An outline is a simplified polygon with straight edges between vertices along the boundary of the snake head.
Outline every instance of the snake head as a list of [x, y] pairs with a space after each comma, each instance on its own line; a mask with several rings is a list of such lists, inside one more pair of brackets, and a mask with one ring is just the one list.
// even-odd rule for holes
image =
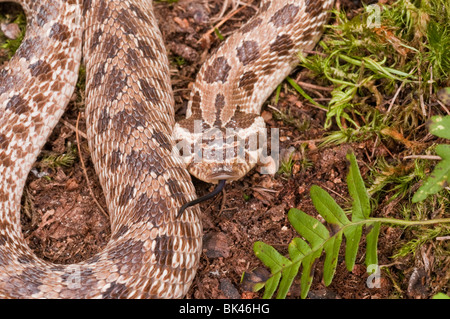
[[177, 148], [186, 165], [189, 172], [197, 178], [206, 182], [215, 184], [221, 180], [232, 181], [240, 179], [259, 163], [261, 163], [261, 159], [267, 149], [267, 135], [264, 121], [261, 116], [253, 115], [250, 116], [246, 115], [247, 122], [241, 127], [238, 125], [244, 122], [235, 117], [233, 121], [229, 121], [223, 127], [215, 127], [210, 125], [201, 119], [195, 120], [192, 117], [177, 123], [174, 130], [174, 137], [177, 142]]

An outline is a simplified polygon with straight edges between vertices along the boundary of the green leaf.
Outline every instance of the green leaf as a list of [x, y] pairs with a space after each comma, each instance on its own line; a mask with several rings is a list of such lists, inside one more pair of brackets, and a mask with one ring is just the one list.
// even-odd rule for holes
[[442, 144], [436, 147], [436, 154], [440, 156], [443, 159], [437, 164], [432, 172], [425, 182], [418, 190], [413, 196], [412, 201], [414, 203], [420, 202], [430, 195], [435, 194], [441, 190], [450, 183], [450, 145]]
[[286, 296], [290, 288], [295, 277], [297, 276], [301, 262], [299, 261], [295, 263], [283, 270], [282, 274], [282, 278], [280, 283], [278, 292], [276, 298], [279, 299], [284, 299]]
[[433, 299], [450, 299], [450, 296], [447, 295], [441, 292], [439, 293], [438, 293], [431, 298]]
[[347, 154], [347, 158], [350, 162], [350, 169], [347, 178], [347, 182], [350, 195], [353, 199], [352, 208], [352, 221], [357, 221], [364, 220], [369, 218], [370, 212], [370, 205], [369, 196], [363, 180], [360, 173], [356, 160], [354, 153]]
[[301, 298], [306, 298], [312, 282], [312, 268], [315, 260], [320, 256], [322, 252], [322, 248], [315, 250], [311, 249], [311, 247], [302, 239], [297, 237], [292, 240], [289, 246], [289, 253], [292, 259], [297, 260], [300, 256], [303, 267], [301, 278]]
[[342, 208], [337, 204], [330, 194], [318, 186], [312, 185], [310, 191], [311, 198], [315, 207], [322, 217], [330, 224], [337, 225], [341, 227], [349, 223], [350, 222]]
[[431, 119], [431, 124], [429, 125], [429, 129], [430, 133], [438, 137], [450, 139], [450, 116], [433, 116]]
[[283, 256], [275, 249], [271, 246], [259, 241], [254, 244], [254, 250], [255, 254], [265, 265], [271, 269], [271, 272], [274, 276], [267, 280], [265, 286], [264, 298], [271, 298], [273, 295], [277, 287], [282, 275], [281, 270], [288, 265], [292, 264], [290, 260]]
[[362, 233], [362, 225], [351, 225], [344, 230], [344, 234], [346, 238], [345, 258], [346, 266], [349, 271], [352, 271], [355, 264], [360, 240]]
[[276, 290], [282, 274], [280, 273], [282, 272], [277, 272], [279, 273], [276, 273], [270, 278], [266, 281], [265, 286], [265, 290], [263, 295], [263, 299], [270, 299], [273, 295], [275, 291]]
[[337, 264], [339, 252], [342, 241], [342, 232], [340, 232], [323, 246], [326, 254], [326, 257], [324, 263], [324, 268], [323, 279], [326, 286], [327, 286], [331, 283], [334, 276]]
[[303, 259], [302, 264], [303, 265], [301, 277], [301, 298], [304, 299], [306, 298], [313, 280], [313, 267], [315, 260], [321, 256], [322, 250], [323, 249], [320, 249], [308, 255]]
[[309, 241], [313, 249], [321, 245], [325, 240], [329, 238], [329, 233], [325, 226], [318, 220], [313, 217], [308, 215], [300, 210], [294, 208], [289, 209], [288, 218], [290, 222], [297, 232], [302, 235], [305, 239]]
[[377, 245], [380, 231], [381, 224], [380, 222], [376, 222], [370, 225], [371, 228], [369, 232], [366, 237], [366, 256], [365, 263], [368, 268], [370, 264], [371, 265], [378, 265]]

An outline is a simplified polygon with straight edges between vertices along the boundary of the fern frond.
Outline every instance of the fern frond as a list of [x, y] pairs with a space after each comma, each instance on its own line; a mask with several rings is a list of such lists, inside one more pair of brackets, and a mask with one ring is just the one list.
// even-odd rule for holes
[[[314, 206], [334, 232], [333, 234], [318, 220], [298, 209], [292, 208], [288, 214], [289, 221], [302, 238], [294, 238], [288, 247], [289, 259], [283, 256], [271, 246], [261, 242], [255, 243], [254, 250], [257, 257], [271, 270], [272, 276], [265, 284], [264, 298], [271, 298], [274, 294], [278, 285], [277, 298], [285, 298], [291, 285], [301, 266], [302, 266], [301, 283], [301, 297], [306, 298], [312, 282], [312, 272], [315, 261], [325, 252], [326, 257], [324, 263], [324, 281], [327, 286], [331, 283], [336, 269], [339, 251], [344, 235], [346, 239], [346, 246], [345, 259], [348, 270], [353, 270], [364, 224], [369, 224], [370, 206], [369, 197], [357, 165], [355, 156], [349, 153], [348, 158], [351, 164], [347, 180], [350, 194], [353, 200], [351, 221], [347, 216], [344, 211], [327, 192], [318, 186], [312, 186], [310, 192]], [[379, 221], [371, 223], [372, 228], [367, 239], [368, 251], [366, 262], [372, 264], [377, 262], [376, 248], [380, 225]]]

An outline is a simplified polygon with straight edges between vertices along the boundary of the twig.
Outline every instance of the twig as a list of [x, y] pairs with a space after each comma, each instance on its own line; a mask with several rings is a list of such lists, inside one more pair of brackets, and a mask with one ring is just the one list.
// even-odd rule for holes
[[418, 159], [435, 160], [441, 160], [443, 159], [439, 156], [429, 155], [409, 155], [402, 158], [405, 159]]
[[[388, 108], [387, 113], [390, 113], [391, 110], [394, 104], [394, 103], [403, 87], [406, 82], [404, 82], [406, 81], [402, 82], [400, 86], [396, 92], [390, 103]], [[415, 71], [415, 68], [414, 68], [408, 73], [411, 74]]]
[[208, 38], [215, 30], [221, 26], [226, 22], [232, 17], [236, 14], [238, 13], [248, 6], [249, 6], [248, 4], [244, 4], [242, 7], [230, 13], [222, 19], [219, 23], [214, 26], [202, 36], [198, 42], [199, 43], [203, 40]]
[[75, 133], [76, 131], [76, 137], [77, 145], [79, 156], [82, 166], [83, 171], [85, 176], [88, 188], [92, 198], [100, 210], [105, 216], [109, 218], [109, 215], [105, 212], [100, 204], [97, 200], [90, 185], [90, 180], [89, 180], [85, 165], [81, 151], [81, 148], [79, 138], [79, 133], [78, 126], [81, 114], [82, 113], [78, 113], [77, 121], [76, 124], [76, 128]]
[[[63, 119], [61, 119], [61, 122], [66, 126], [75, 132], [77, 132], [77, 128], [71, 124], [71, 123]], [[83, 132], [78, 130], [78, 132], [83, 138], [87, 139], [87, 134]]]
[[450, 111], [449, 110], [441, 101], [437, 100], [437, 103], [446, 111], [447, 115], [450, 115]]

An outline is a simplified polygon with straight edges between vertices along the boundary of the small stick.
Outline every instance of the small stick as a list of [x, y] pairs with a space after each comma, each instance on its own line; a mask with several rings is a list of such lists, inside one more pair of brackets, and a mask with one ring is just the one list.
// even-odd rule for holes
[[443, 159], [439, 156], [429, 155], [409, 155], [402, 158], [405, 159], [418, 159], [435, 160], [439, 160]]
[[226, 22], [232, 17], [236, 14], [241, 11], [249, 5], [247, 4], [245, 4], [245, 5], [238, 9], [230, 13], [226, 16], [217, 24], [212, 28], [204, 34], [198, 42], [200, 42], [204, 39], [208, 38], [215, 30], [216, 29], [223, 25]]

